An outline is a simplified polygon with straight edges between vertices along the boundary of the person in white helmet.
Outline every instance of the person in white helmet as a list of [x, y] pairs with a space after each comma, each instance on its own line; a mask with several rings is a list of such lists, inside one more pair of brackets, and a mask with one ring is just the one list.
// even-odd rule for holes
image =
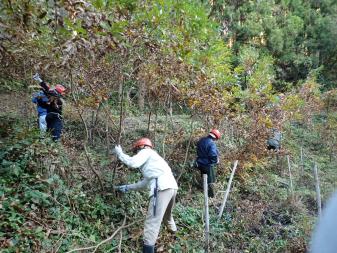
[[133, 148], [136, 153], [137, 154], [131, 157], [123, 152], [121, 146], [117, 145], [114, 149], [114, 152], [123, 163], [132, 168], [139, 168], [144, 178], [137, 183], [117, 186], [115, 188], [124, 193], [130, 190], [139, 190], [147, 187], [150, 189], [149, 193], [150, 201], [144, 227], [143, 249], [143, 253], [151, 253], [155, 252], [155, 245], [159, 232], [162, 220], [166, 224], [171, 232], [176, 232], [177, 228], [172, 215], [172, 210], [175, 204], [175, 200], [178, 188], [178, 186], [170, 168], [166, 161], [153, 149], [153, 145], [150, 139], [146, 138], [142, 138], [134, 143]]

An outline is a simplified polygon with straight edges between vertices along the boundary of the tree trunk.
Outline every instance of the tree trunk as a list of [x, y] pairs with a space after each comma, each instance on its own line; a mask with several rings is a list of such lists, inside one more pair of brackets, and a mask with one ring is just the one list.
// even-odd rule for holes
[[145, 102], [145, 98], [144, 100], [145, 94], [145, 83], [141, 81], [141, 82], [138, 83], [138, 102], [137, 100], [138, 104], [139, 110], [142, 111], [144, 110]]

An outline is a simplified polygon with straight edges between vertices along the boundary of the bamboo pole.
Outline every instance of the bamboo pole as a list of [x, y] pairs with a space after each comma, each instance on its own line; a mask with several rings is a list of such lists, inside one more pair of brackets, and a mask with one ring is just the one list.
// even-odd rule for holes
[[203, 179], [204, 197], [204, 208], [205, 230], [205, 247], [204, 245], [205, 251], [206, 253], [209, 252], [209, 214], [208, 197], [208, 187], [207, 178], [207, 174], [203, 174]]
[[293, 183], [291, 169], [290, 159], [289, 155], [287, 155], [287, 159], [288, 169], [290, 184], [290, 189], [292, 197], [293, 197], [294, 194]]
[[321, 202], [320, 185], [318, 173], [317, 163], [315, 161], [314, 168], [315, 185], [316, 191], [317, 205], [318, 213], [318, 217], [320, 217], [322, 212], [321, 203]]
[[231, 173], [230, 178], [228, 182], [226, 191], [224, 195], [223, 201], [218, 215], [218, 222], [221, 219], [224, 208], [228, 197], [232, 181], [238, 164], [238, 160], [235, 160], [232, 172]]

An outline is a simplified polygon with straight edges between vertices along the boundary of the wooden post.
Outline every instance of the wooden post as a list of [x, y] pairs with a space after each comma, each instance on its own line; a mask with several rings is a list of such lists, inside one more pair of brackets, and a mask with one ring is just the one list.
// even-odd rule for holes
[[218, 215], [218, 221], [220, 220], [226, 203], [229, 193], [232, 181], [238, 164], [238, 160], [235, 160], [233, 169], [231, 173], [230, 178], [228, 182], [226, 191], [224, 195], [223, 201]]
[[320, 217], [322, 212], [321, 203], [320, 186], [318, 172], [318, 170], [316, 162], [315, 161], [314, 168], [315, 185], [316, 191], [317, 205], [318, 213], [318, 217]]
[[208, 253], [209, 251], [209, 214], [208, 197], [208, 187], [207, 178], [207, 174], [203, 174], [203, 179], [204, 197], [204, 210], [205, 228], [205, 244], [204, 249], [205, 247], [205, 252]]
[[293, 197], [294, 193], [292, 178], [291, 168], [289, 155], [287, 155], [288, 170], [290, 183], [290, 189], [292, 197]]

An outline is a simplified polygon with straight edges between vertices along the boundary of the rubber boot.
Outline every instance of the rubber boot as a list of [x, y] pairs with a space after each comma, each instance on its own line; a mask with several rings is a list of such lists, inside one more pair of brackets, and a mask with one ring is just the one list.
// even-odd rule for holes
[[213, 188], [209, 183], [208, 185], [208, 196], [209, 198], [213, 198], [214, 196], [214, 192]]
[[144, 243], [143, 248], [143, 253], [155, 253], [155, 246], [154, 245], [150, 246], [151, 245], [145, 245]]

